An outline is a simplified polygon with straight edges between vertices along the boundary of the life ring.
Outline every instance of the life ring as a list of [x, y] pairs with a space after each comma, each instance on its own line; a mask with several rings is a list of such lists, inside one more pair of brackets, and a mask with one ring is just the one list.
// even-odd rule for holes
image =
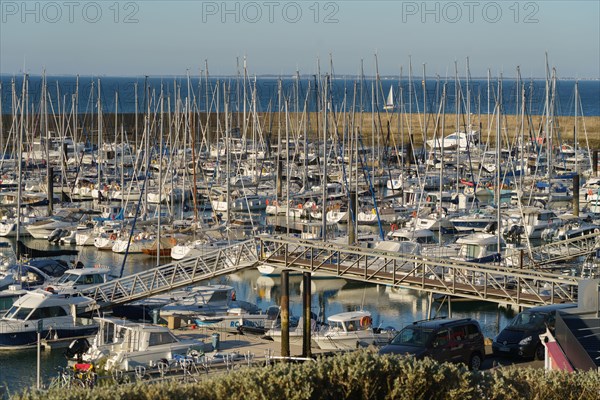
[[299, 203], [298, 205], [298, 209], [301, 210], [303, 209], [303, 204]]
[[411, 215], [412, 215], [412, 216], [414, 219], [417, 215], [417, 211], [413, 211]]
[[426, 202], [430, 202], [431, 200], [431, 198], [432, 197], [428, 196], [427, 195]]
[[236, 294], [235, 290], [231, 292], [231, 301], [236, 301]]
[[360, 319], [360, 323], [361, 327], [366, 328], [372, 325], [372, 318], [369, 316], [364, 316]]
[[594, 195], [593, 194], [593, 190], [592, 189], [588, 189], [588, 193], [587, 191], [588, 196]]
[[117, 237], [116, 234], [112, 233], [114, 234], [111, 234], [109, 238], [112, 240], [116, 240]]
[[398, 229], [398, 225], [394, 223], [392, 224], [391, 225], [391, 231], [394, 231]]
[[268, 207], [269, 203], [269, 199], [266, 199], [266, 204]]
[[54, 288], [50, 286], [48, 288], [47, 286], [44, 290], [50, 293], [54, 293], [52, 294], [56, 293]]
[[600, 228], [596, 228], [595, 230], [594, 228], [594, 233], [596, 234], [600, 234]]

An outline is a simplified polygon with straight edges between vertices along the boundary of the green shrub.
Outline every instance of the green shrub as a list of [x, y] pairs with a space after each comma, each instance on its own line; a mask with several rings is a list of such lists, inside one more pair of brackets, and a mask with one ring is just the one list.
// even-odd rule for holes
[[106, 387], [98, 387], [92, 390], [70, 388], [43, 392], [27, 390], [12, 397], [19, 400], [163, 400], [260, 400], [283, 399], [296, 400], [331, 399], [389, 399], [426, 400], [430, 399], [491, 400], [569, 400], [574, 399], [583, 400], [600, 398], [600, 375], [596, 372], [579, 372], [575, 373], [549, 372], [539, 369], [511, 367], [472, 373], [464, 365], [440, 364], [429, 359], [419, 360], [409, 357], [391, 355], [381, 356], [366, 349], [302, 364], [280, 364], [268, 367], [242, 368], [231, 373], [202, 378], [199, 383], [184, 383], [175, 381]]

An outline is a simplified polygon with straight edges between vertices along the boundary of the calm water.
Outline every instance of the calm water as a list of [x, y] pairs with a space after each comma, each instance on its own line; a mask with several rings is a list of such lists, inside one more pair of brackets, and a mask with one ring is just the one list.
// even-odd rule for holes
[[[362, 284], [338, 279], [313, 279], [312, 284], [312, 310], [318, 315], [327, 315], [363, 308], [373, 313], [374, 324], [384, 327], [391, 326], [399, 329], [415, 320], [426, 318], [427, 302], [427, 295], [411, 290], [392, 290], [388, 288]], [[280, 277], [268, 277], [260, 275], [257, 270], [247, 270], [211, 282], [231, 285], [235, 288], [238, 299], [254, 302], [262, 309], [278, 303], [280, 294]], [[0, 352], [0, 386], [4, 383], [10, 392], [15, 392], [25, 387], [35, 385], [36, 350], [14, 352]], [[452, 306], [453, 317], [471, 317], [479, 321], [486, 336], [493, 337], [509, 320], [510, 316], [492, 304], [481, 303], [461, 304], [455, 302]], [[80, 258], [86, 265], [101, 264], [122, 267], [123, 256], [108, 252], [99, 252], [93, 247], [80, 248]], [[56, 367], [66, 365], [66, 360], [62, 354], [64, 349], [42, 352], [42, 371], [45, 383], [56, 374]], [[300, 275], [291, 275], [290, 280], [290, 307], [293, 315], [300, 316], [302, 312], [301, 283], [302, 279]], [[156, 260], [143, 255], [129, 255], [124, 268], [125, 274], [135, 273], [155, 266]], [[31, 247], [44, 248], [48, 246], [44, 240], [30, 240], [27, 244]], [[439, 315], [447, 315], [447, 309], [444, 305]]]
[[[54, 104], [52, 110], [71, 109], [72, 96], [78, 87], [78, 111], [82, 114], [95, 113], [98, 95], [98, 80], [101, 87], [100, 93], [104, 113], [113, 113], [115, 109], [115, 93], [119, 94], [118, 113], [135, 113], [137, 92], [137, 110], [143, 112], [146, 108], [145, 87], [158, 96], [162, 84], [165, 96], [171, 97], [171, 108], [175, 106], [174, 93], [179, 92], [182, 100], [188, 97], [188, 80], [184, 77], [101, 77], [83, 76], [78, 79], [73, 76], [48, 76], [47, 81], [48, 92]], [[358, 96], [355, 110], [369, 112], [373, 109], [383, 110], [384, 101], [393, 85], [395, 104], [404, 104], [407, 111], [422, 112], [425, 105], [428, 112], [435, 112], [439, 109], [443, 87], [446, 83], [447, 100], [445, 107], [448, 114], [456, 111], [455, 80], [427, 78], [424, 85], [420, 78], [398, 80], [397, 77], [382, 80], [374, 100], [371, 99], [372, 88], [376, 87], [374, 78], [366, 78], [361, 81], [354, 77], [340, 77], [332, 80], [329, 86], [333, 108], [340, 112], [346, 93], [348, 101], [352, 102], [355, 84]], [[200, 111], [207, 110], [207, 92], [212, 111], [216, 111], [212, 96], [217, 83], [230, 85], [230, 112], [242, 111], [243, 84], [235, 77], [210, 78], [207, 85], [205, 80], [192, 77], [189, 82], [189, 88], [197, 102]], [[319, 83], [312, 77], [301, 77], [299, 81], [289, 78], [281, 78], [282, 93], [290, 99], [289, 111], [303, 110], [305, 100], [308, 99], [308, 109], [315, 112], [318, 96], [313, 88], [323, 86], [325, 77]], [[476, 114], [493, 113], [499, 79], [493, 77], [488, 89], [487, 79], [472, 79], [469, 83], [469, 112]], [[279, 84], [279, 78], [259, 77], [256, 82], [257, 112], [277, 111]], [[600, 80], [581, 80], [579, 84], [579, 95], [584, 116], [600, 116]], [[534, 79], [521, 80], [525, 88], [528, 114], [543, 115], [546, 99], [545, 90], [546, 80]], [[558, 79], [556, 87], [555, 112], [559, 115], [574, 115], [575, 93], [575, 81]], [[504, 78], [502, 84], [503, 114], [518, 114], [517, 101], [522, 101], [516, 79]], [[2, 86], [1, 96], [3, 108], [0, 113], [11, 114], [13, 80], [17, 95], [21, 97], [22, 76], [0, 75]], [[30, 76], [28, 95], [30, 104], [39, 110], [42, 81], [41, 76]], [[467, 113], [467, 82], [461, 79], [460, 84], [462, 91], [459, 99], [462, 104], [461, 113]], [[59, 108], [57, 97], [62, 100]], [[582, 111], [578, 109], [578, 115], [582, 115]]]

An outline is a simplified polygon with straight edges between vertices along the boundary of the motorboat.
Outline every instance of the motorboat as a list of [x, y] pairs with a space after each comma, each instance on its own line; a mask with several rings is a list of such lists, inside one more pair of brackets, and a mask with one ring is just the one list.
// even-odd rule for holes
[[173, 360], [177, 355], [184, 356], [194, 350], [202, 352], [204, 343], [194, 340], [180, 340], [168, 327], [157, 325], [133, 322], [115, 318], [99, 317], [94, 319], [99, 326], [97, 333], [87, 351], [80, 356], [84, 362], [97, 363], [102, 360], [106, 360], [105, 369], [109, 370], [132, 371], [138, 366], [149, 367], [154, 367], [162, 360]]
[[62, 294], [74, 294], [90, 287], [108, 282], [111, 278], [111, 268], [103, 266], [97, 266], [99, 267], [78, 268], [67, 270], [55, 283], [50, 283], [46, 290], [53, 291]]
[[320, 349], [327, 350], [354, 349], [361, 346], [367, 346], [373, 344], [379, 344], [388, 343], [392, 337], [391, 333], [381, 331], [377, 332], [373, 327], [371, 313], [367, 311], [352, 311], [332, 315], [327, 318], [328, 327], [317, 332], [312, 337]]
[[95, 300], [82, 296], [73, 296], [54, 293], [39, 289], [27, 293], [15, 301], [13, 305], [0, 320], [0, 350], [21, 349], [37, 346], [37, 331], [40, 331], [42, 339], [53, 340], [70, 340], [75, 337], [90, 336], [96, 334], [99, 324], [89, 317], [96, 306]]

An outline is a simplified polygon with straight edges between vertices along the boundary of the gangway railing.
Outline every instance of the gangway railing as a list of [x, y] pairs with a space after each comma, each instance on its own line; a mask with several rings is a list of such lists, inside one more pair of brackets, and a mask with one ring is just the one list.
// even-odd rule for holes
[[276, 267], [322, 275], [397, 287], [406, 287], [439, 294], [525, 307], [547, 304], [576, 301], [579, 278], [570, 276], [562, 276], [539, 270], [503, 267], [446, 259], [342, 245], [328, 242], [310, 241], [286, 238], [260, 237], [260, 262]]
[[590, 254], [594, 253], [596, 249], [600, 248], [600, 232], [594, 232], [589, 234], [571, 238], [561, 241], [553, 242], [536, 247], [532, 249], [533, 260], [532, 261], [535, 266], [541, 266], [562, 261], [566, 261]]
[[258, 258], [255, 240], [247, 240], [218, 250], [212, 251], [198, 257], [185, 259], [121, 278], [96, 286], [85, 289], [82, 294], [95, 299], [99, 306], [103, 308], [126, 303], [191, 285], [216, 277], [229, 274], [256, 265]]

